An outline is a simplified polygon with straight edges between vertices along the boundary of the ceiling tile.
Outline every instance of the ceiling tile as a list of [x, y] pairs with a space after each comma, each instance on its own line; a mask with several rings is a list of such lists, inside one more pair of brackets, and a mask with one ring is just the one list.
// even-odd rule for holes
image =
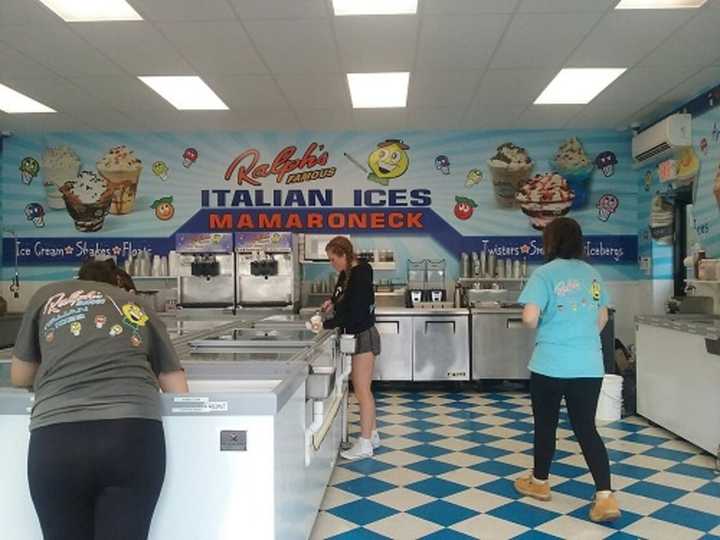
[[111, 22], [73, 23], [71, 27], [107, 56], [133, 75], [190, 75], [195, 73], [192, 68], [163, 36], [159, 34], [151, 23], [144, 21], [136, 22]]
[[602, 129], [616, 129], [618, 126], [630, 124], [627, 120], [630, 115], [633, 111], [628, 111], [628, 107], [623, 107], [591, 104], [586, 106], [575, 116], [567, 123], [565, 127], [571, 129], [593, 128]]
[[14, 89], [35, 99], [59, 112], [75, 114], [82, 111], [90, 111], [107, 108], [105, 102], [79, 86], [57, 76], [51, 78], [43, 79], [14, 79], [6, 80], [7, 85]]
[[682, 105], [690, 101], [709, 88], [714, 86], [720, 83], [720, 66], [715, 66], [706, 68], [693, 75], [660, 97], [661, 100], [674, 103], [678, 106]]
[[662, 117], [671, 112], [676, 108], [670, 103], [663, 101], [657, 101], [637, 111], [633, 114], [626, 117], [624, 124], [625, 126], [629, 126], [632, 124], [638, 124], [644, 127], [654, 124], [656, 122]]
[[58, 113], [53, 114], [33, 114], [11, 115], [3, 115], [0, 121], [3, 130], [9, 130], [20, 133], [35, 132], [76, 131], [88, 130], [89, 126], [79, 119], [68, 114]]
[[531, 104], [540, 94], [556, 74], [556, 70], [552, 69], [490, 69], [484, 75], [474, 102], [481, 104]]
[[331, 10], [326, 7], [325, 0], [274, 0], [270, 2], [266, 0], [229, 0], [235, 7], [238, 15], [242, 20], [259, 19], [298, 19], [331, 16]]
[[278, 75], [277, 80], [278, 84], [289, 101], [291, 106], [298, 109], [305, 108], [311, 109], [316, 108], [345, 108], [350, 109], [351, 105], [345, 74], [326, 74], [328, 75], [306, 76]]
[[644, 10], [639, 12], [623, 10], [619, 12], [613, 11], [606, 15], [568, 60], [568, 67], [625, 67], [634, 65], [663, 42], [674, 31], [693, 16], [692, 10], [652, 11]]
[[0, 3], [0, 27], [7, 25], [36, 25], [42, 23], [51, 23], [61, 21], [58, 16], [38, 1], [20, 0], [3, 0]]
[[664, 94], [677, 86], [696, 72], [694, 67], [680, 65], [678, 66], [666, 66], [662, 68], [634, 68], [629, 70], [619, 78], [596, 98], [593, 103], [606, 106], [626, 106], [638, 109], [651, 103]]
[[232, 110], [281, 109], [288, 109], [289, 105], [283, 96], [278, 85], [270, 75], [239, 75], [237, 76], [225, 76], [208, 79], [208, 83]]
[[720, 33], [718, 29], [720, 25], [720, 10], [703, 10], [678, 31], [673, 34], [641, 62], [641, 66], [659, 66], [677, 64], [691, 64], [699, 66], [711, 65], [718, 57], [720, 53]]
[[91, 114], [82, 115], [78, 115], [85, 123], [93, 129], [106, 132], [121, 131], [131, 131], [149, 129], [153, 127], [152, 123], [141, 117], [135, 117], [111, 110], [106, 110], [102, 111], [95, 111]]
[[516, 120], [513, 127], [520, 129], [560, 129], [583, 109], [583, 105], [532, 105], [521, 114]]
[[124, 112], [147, 111], [162, 111], [175, 110], [169, 103], [137, 78], [127, 75], [112, 77], [86, 77], [75, 79], [75, 83], [106, 103], [110, 107]]
[[356, 129], [366, 131], [394, 131], [406, 129], [407, 123], [407, 109], [375, 109], [353, 110], [353, 118]]
[[409, 108], [407, 116], [407, 128], [412, 129], [431, 130], [435, 129], [446, 130], [455, 130], [460, 129], [466, 108], [462, 107], [457, 107], [453, 108], [449, 107], [428, 107], [426, 108]]
[[408, 96], [408, 105], [415, 107], [426, 107], [469, 106], [482, 73], [481, 71], [438, 71], [421, 71], [411, 74]]
[[460, 69], [482, 70], [486, 67], [511, 16], [502, 14], [490, 14], [481, 16], [424, 16], [420, 36], [417, 63], [418, 69]]
[[318, 131], [344, 131], [354, 129], [352, 110], [343, 108], [344, 109], [298, 109], [297, 114], [302, 128], [307, 130]]
[[113, 75], [122, 73], [121, 69], [100, 52], [75, 33], [64, 23], [53, 22], [35, 25], [31, 27], [19, 26], [4, 27], [0, 32], [0, 40], [47, 67], [56, 73], [65, 76], [100, 75]]
[[349, 72], [411, 71], [414, 65], [418, 26], [418, 16], [399, 15], [378, 17], [348, 16], [334, 18], [335, 29], [343, 70]]
[[581, 43], [583, 39], [602, 15], [601, 13], [555, 13], [551, 14], [517, 14], [513, 19], [493, 59], [492, 68], [560, 67], [571, 53], [574, 48]]
[[168, 111], [164, 112], [156, 112], [135, 120], [140, 124], [149, 125], [152, 131], [211, 131], [215, 130], [228, 131], [257, 130], [257, 131], [296, 130], [300, 127], [292, 112], [288, 111], [265, 111], [261, 112], [231, 111]]
[[172, 43], [188, 62], [192, 64], [199, 75], [263, 74], [268, 72], [239, 21], [231, 21], [215, 22], [202, 22], [160, 23], [158, 26], [166, 38]]
[[15, 78], [46, 78], [56, 76], [54, 73], [28, 57], [5, 45], [0, 44], [0, 81]]
[[518, 0], [485, 0], [481, 1], [473, 0], [424, 0], [422, 6], [422, 13], [428, 15], [452, 15], [473, 14], [496, 13], [512, 13], [518, 4]]
[[330, 25], [327, 19], [315, 19], [311, 20], [274, 20], [256, 21], [246, 27], [261, 56], [267, 63], [273, 73], [335, 73], [339, 72], [338, 58]]
[[518, 8], [518, 12], [545, 13], [561, 13], [590, 11], [597, 12], [601, 12], [606, 11], [615, 5], [618, 0], [522, 0]]
[[174, 21], [227, 21], [235, 18], [235, 13], [226, 0], [132, 0], [132, 5], [146, 20], [167, 22]]
[[516, 119], [527, 107], [524, 105], [508, 105], [499, 107], [495, 104], [473, 104], [473, 105], [463, 119], [462, 126], [465, 129], [508, 129], [512, 127]]

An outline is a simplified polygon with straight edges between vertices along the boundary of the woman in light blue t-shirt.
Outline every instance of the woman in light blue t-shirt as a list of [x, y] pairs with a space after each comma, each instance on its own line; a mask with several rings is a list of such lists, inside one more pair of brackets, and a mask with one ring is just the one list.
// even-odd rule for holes
[[561, 400], [565, 398], [570, 421], [596, 485], [596, 493], [589, 517], [595, 522], [612, 521], [620, 516], [619, 506], [612, 493], [608, 455], [604, 444], [595, 427], [595, 416], [604, 373], [600, 334], [608, 319], [608, 296], [602, 279], [596, 270], [582, 260], [584, 255], [582, 232], [577, 222], [568, 218], [558, 218], [546, 227], [543, 238], [547, 263], [534, 271], [519, 299], [524, 306], [523, 319], [526, 326], [537, 329], [536, 344], [529, 367], [531, 374], [530, 386], [534, 420], [534, 469], [532, 474], [516, 480], [515, 487], [521, 494], [545, 501], [550, 500], [549, 471], [555, 450], [557, 429]]

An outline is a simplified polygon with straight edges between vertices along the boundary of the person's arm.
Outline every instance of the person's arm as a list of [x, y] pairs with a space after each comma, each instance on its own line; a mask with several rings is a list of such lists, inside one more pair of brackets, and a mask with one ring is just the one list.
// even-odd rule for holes
[[597, 325], [598, 325], [598, 331], [601, 333], [605, 327], [609, 319], [609, 316], [607, 307], [603, 307], [599, 309]]
[[158, 380], [161, 390], [166, 393], [188, 393], [189, 389], [187, 381], [187, 377], [185, 371], [181, 369], [176, 371], [161, 373], [158, 374]]
[[17, 356], [13, 355], [11, 363], [11, 374], [10, 372], [11, 383], [15, 386], [23, 388], [32, 388], [39, 366], [38, 362], [34, 361], [20, 360]]
[[527, 328], [533, 329], [537, 328], [540, 319], [541, 311], [540, 307], [535, 304], [528, 303], [524, 307], [522, 314], [523, 325]]

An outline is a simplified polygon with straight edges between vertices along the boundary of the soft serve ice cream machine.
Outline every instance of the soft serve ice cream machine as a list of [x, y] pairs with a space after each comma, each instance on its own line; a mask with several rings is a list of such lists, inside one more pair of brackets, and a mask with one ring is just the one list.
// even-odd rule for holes
[[194, 308], [220, 308], [233, 307], [235, 299], [235, 279], [232, 233], [181, 233], [176, 236], [176, 248], [178, 259], [178, 302], [183, 307]]
[[236, 304], [240, 307], [267, 306], [292, 307], [299, 301], [298, 259], [296, 255], [297, 245], [291, 232], [243, 232], [236, 234], [235, 241], [237, 276], [237, 291]]

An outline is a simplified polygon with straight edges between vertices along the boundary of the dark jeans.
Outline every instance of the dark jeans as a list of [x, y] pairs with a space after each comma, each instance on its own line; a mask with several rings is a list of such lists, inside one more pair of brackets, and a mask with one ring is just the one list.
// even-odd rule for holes
[[547, 480], [556, 445], [556, 435], [561, 401], [564, 396], [573, 430], [582, 450], [598, 491], [611, 489], [609, 462], [605, 446], [595, 427], [595, 416], [603, 378], [560, 379], [532, 373], [530, 386], [535, 429], [534, 434], [534, 476], [539, 480]]
[[79, 422], [58, 424], [36, 429], [31, 434], [28, 460], [28, 475], [32, 499], [37, 512], [45, 540], [145, 540], [165, 476], [165, 443], [162, 422], [140, 419], [115, 420]]

